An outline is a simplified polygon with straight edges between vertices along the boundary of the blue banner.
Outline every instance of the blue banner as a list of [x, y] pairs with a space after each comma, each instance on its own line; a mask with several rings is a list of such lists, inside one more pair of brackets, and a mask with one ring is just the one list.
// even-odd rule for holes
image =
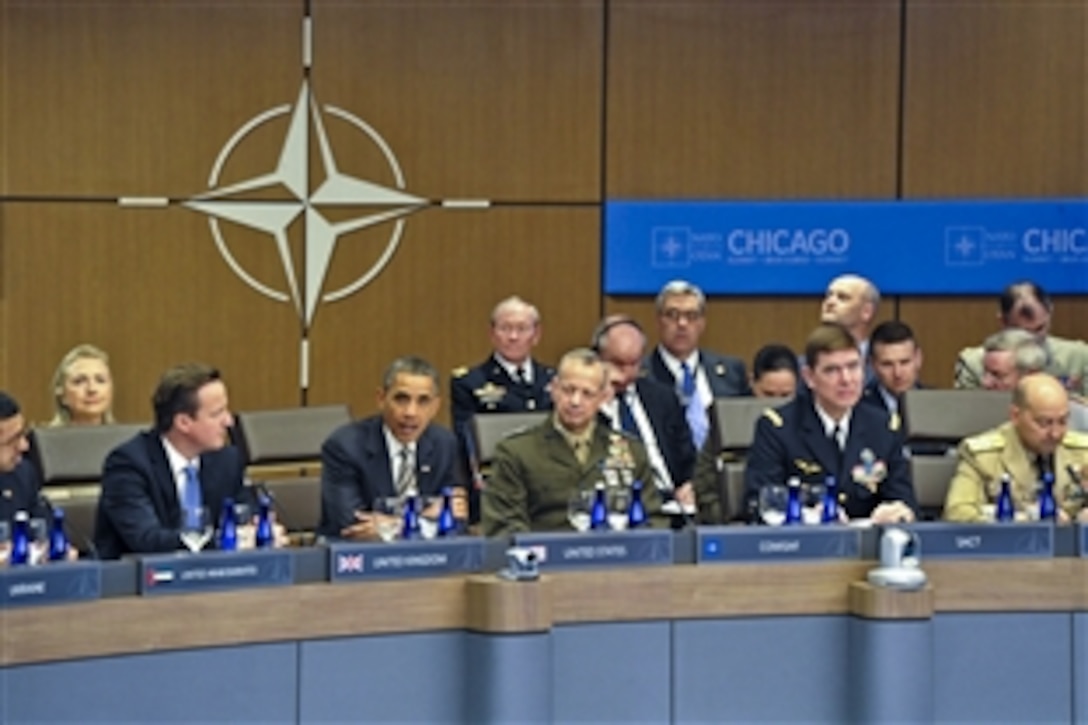
[[338, 543], [329, 547], [329, 559], [330, 581], [335, 582], [353, 581], [363, 579], [379, 579], [436, 576], [461, 572], [476, 572], [482, 569], [484, 540], [478, 537], [359, 543]]
[[850, 272], [870, 278], [884, 294], [996, 294], [1013, 281], [1031, 279], [1053, 294], [1088, 294], [1088, 199], [1040, 200], [841, 202], [728, 202], [610, 201], [605, 205], [605, 294], [655, 294], [671, 279], [685, 279], [716, 295], [822, 295], [832, 277]]
[[515, 546], [527, 548], [535, 554], [539, 567], [544, 570], [580, 568], [660, 565], [673, 565], [673, 534], [671, 530], [661, 529], [640, 529], [631, 531], [618, 531], [575, 533], [518, 533], [513, 538]]
[[63, 603], [96, 599], [101, 596], [101, 564], [97, 561], [81, 561], [65, 563], [53, 563], [36, 566], [17, 566], [0, 569], [0, 609], [8, 607]]
[[293, 583], [293, 555], [288, 549], [264, 549], [233, 552], [214, 551], [195, 554], [170, 554], [146, 556], [140, 558], [140, 593], [146, 596], [289, 585]]
[[858, 529], [839, 526], [812, 526], [744, 527], [727, 526], [723, 527], [700, 527], [697, 531], [697, 564], [715, 563], [792, 561], [818, 559], [856, 559], [860, 557], [861, 533]]

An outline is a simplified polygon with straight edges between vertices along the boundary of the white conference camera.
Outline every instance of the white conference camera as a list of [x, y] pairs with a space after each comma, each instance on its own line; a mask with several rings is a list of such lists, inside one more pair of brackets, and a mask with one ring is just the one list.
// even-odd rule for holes
[[880, 543], [880, 566], [868, 572], [868, 581], [875, 586], [909, 590], [923, 587], [927, 580], [925, 573], [920, 567], [920, 541], [916, 534], [900, 528], [892, 527], [884, 530]]
[[507, 568], [501, 571], [500, 575], [505, 578], [517, 581], [531, 581], [539, 578], [539, 560], [535, 551], [526, 547], [512, 547], [506, 550]]

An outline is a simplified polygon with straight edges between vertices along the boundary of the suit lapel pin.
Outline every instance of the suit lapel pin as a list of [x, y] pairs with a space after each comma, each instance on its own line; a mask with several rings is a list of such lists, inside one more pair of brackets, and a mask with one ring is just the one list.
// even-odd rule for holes
[[723, 378], [726, 374], [726, 367], [722, 364], [718, 364], [715, 368], [715, 374]]

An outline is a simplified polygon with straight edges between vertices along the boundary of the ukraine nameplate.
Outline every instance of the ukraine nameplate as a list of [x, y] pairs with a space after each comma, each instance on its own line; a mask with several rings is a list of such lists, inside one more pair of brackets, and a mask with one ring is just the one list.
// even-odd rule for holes
[[919, 537], [923, 563], [926, 558], [1008, 558], [1012, 557], [1049, 558], [1054, 555], [1054, 528], [1052, 523], [962, 524], [934, 523], [917, 524], [907, 527]]
[[337, 582], [377, 579], [402, 578], [436, 576], [459, 572], [479, 572], [483, 563], [483, 540], [478, 537], [410, 541], [335, 544], [329, 547], [329, 563], [330, 581]]
[[673, 533], [669, 530], [642, 529], [631, 531], [572, 533], [527, 533], [514, 535], [514, 545], [530, 549], [536, 556], [538, 565], [543, 569], [661, 565], [671, 565], [673, 561]]
[[23, 606], [32, 606], [65, 603], [98, 599], [101, 595], [101, 564], [96, 561], [78, 561], [80, 562], [53, 563], [36, 566], [22, 566], [0, 569], [0, 608]]
[[232, 552], [211, 551], [198, 554], [173, 554], [149, 556], [140, 558], [139, 585], [141, 595], [161, 595], [289, 585], [293, 584], [293, 556], [288, 550], [269, 549]]
[[860, 557], [861, 533], [858, 529], [840, 526], [794, 526], [762, 527], [719, 527], [701, 528], [697, 530], [697, 563], [721, 563], [789, 561], [823, 559], [856, 559]]

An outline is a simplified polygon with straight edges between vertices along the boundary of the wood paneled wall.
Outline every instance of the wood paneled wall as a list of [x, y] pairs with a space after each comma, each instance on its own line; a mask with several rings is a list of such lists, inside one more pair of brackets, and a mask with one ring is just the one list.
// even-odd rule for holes
[[[406, 218], [400, 244], [380, 274], [356, 294], [318, 307], [310, 329], [310, 402], [348, 401], [358, 415], [368, 413], [382, 368], [397, 354], [419, 352], [444, 370], [482, 359], [487, 351], [487, 316], [495, 301], [515, 292], [537, 303], [544, 316], [543, 360], [584, 341], [602, 312], [624, 310], [653, 326], [652, 299], [603, 297], [601, 290], [600, 206], [606, 197], [841, 199], [1088, 195], [1088, 0], [1054, 3], [948, 0], [712, 0], [668, 4], [649, 0], [541, 0], [530, 2], [312, 0], [312, 68], [302, 69], [304, 0], [234, 0], [228, 3], [31, 0], [0, 0], [0, 378], [36, 421], [50, 416], [48, 382], [60, 355], [77, 342], [94, 341], [112, 354], [120, 419], [146, 420], [150, 391], [161, 369], [177, 361], [200, 358], [224, 368], [236, 409], [298, 403], [301, 320], [295, 306], [259, 295], [232, 272], [214, 243], [206, 217], [176, 203], [207, 192], [214, 162], [238, 129], [262, 112], [273, 111], [223, 159], [218, 187], [271, 172], [284, 142], [290, 108], [307, 78], [340, 172], [392, 187], [396, 178], [374, 141], [336, 112], [339, 108], [362, 120], [384, 139], [404, 174], [404, 190], [431, 203]], [[715, 298], [710, 305], [706, 345], [746, 357], [771, 338], [799, 346], [817, 317], [817, 298]], [[950, 382], [954, 351], [994, 330], [994, 299], [887, 299], [880, 314], [914, 324], [927, 350], [927, 377], [934, 385]], [[224, 244], [247, 272], [272, 288], [286, 289], [284, 270], [271, 235], [223, 221]], [[335, 290], [365, 274], [386, 249], [392, 224], [342, 235], [322, 289]], [[1058, 300], [1056, 332], [1088, 338], [1088, 297]], [[170, 197], [166, 208], [133, 209], [115, 203], [122, 196]], [[288, 230], [289, 253], [297, 270], [304, 263], [301, 218]], [[443, 209], [443, 199], [490, 199], [487, 209]], [[319, 146], [310, 143], [311, 187], [324, 179]], [[335, 223], [361, 211], [344, 208], [329, 216]], [[255, 199], [284, 198], [275, 190], [251, 195]]]

